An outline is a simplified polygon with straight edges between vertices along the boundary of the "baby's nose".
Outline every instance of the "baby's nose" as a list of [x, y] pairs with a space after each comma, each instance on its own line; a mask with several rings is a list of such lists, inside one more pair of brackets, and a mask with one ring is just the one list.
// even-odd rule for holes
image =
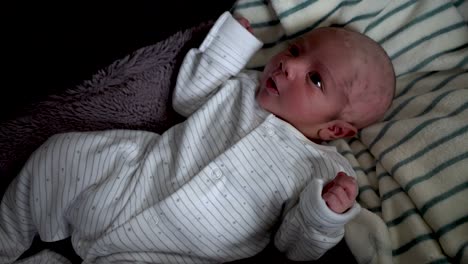
[[293, 63], [290, 62], [292, 61], [286, 60], [280, 62], [280, 68], [284, 74], [286, 78], [290, 80], [294, 79], [295, 75], [295, 72]]

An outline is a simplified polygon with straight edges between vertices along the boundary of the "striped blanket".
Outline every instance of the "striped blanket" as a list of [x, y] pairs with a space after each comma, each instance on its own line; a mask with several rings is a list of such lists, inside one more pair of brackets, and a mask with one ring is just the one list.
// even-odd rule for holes
[[358, 200], [365, 210], [346, 227], [346, 241], [359, 263], [468, 263], [468, 57], [468, 1], [390, 0], [323, 0], [238, 0], [231, 11], [249, 19], [256, 35], [266, 44], [249, 63], [250, 68], [261, 68], [271, 56], [286, 46], [288, 42], [316, 27], [336, 25], [364, 33], [381, 44], [393, 61], [397, 77], [397, 89], [393, 104], [382, 122], [362, 130], [356, 138], [332, 142], [353, 165], [357, 173], [360, 190]]

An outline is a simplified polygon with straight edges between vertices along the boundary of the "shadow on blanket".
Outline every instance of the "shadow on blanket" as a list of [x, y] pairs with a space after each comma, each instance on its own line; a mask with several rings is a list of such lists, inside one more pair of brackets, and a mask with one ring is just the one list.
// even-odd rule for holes
[[[179, 32], [172, 36], [154, 45], [142, 48], [120, 60], [115, 62], [105, 69], [98, 72], [90, 81], [86, 81], [82, 84], [61, 94], [55, 95], [33, 106], [28, 114], [18, 118], [3, 122], [0, 126], [0, 166], [1, 194], [5, 191], [7, 185], [19, 171], [31, 153], [53, 134], [74, 131], [83, 131], [113, 129], [135, 129], [151, 131], [161, 133], [173, 125], [184, 120], [170, 108], [171, 89], [177, 76], [177, 70], [185, 54], [189, 48], [199, 45], [213, 23], [208, 22], [187, 30]], [[45, 243], [36, 238], [31, 248], [22, 257], [30, 256], [43, 249], [47, 248], [67, 257], [74, 263], [80, 263], [82, 259], [74, 253], [69, 239], [51, 243]], [[258, 263], [290, 263], [270, 244], [263, 252], [251, 258], [232, 262], [237, 264]], [[349, 263], [355, 259], [343, 241], [315, 263], [335, 263], [345, 261]]]

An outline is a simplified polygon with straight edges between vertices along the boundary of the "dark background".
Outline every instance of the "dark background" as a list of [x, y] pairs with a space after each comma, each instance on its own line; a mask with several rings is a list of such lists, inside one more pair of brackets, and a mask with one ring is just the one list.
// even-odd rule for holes
[[41, 1], [19, 2], [0, 4], [1, 16], [2, 61], [3, 67], [0, 100], [0, 121], [22, 112], [31, 103], [43, 99], [46, 95], [59, 92], [72, 87], [91, 77], [97, 71], [137, 49], [157, 42], [182, 29], [188, 28], [204, 21], [215, 20], [222, 12], [231, 8], [234, 0], [204, 1], [154, 0], [152, 1], [131, 1], [121, 2], [99, 1], [92, 2], [80, 1], [63, 1], [54, 3]]

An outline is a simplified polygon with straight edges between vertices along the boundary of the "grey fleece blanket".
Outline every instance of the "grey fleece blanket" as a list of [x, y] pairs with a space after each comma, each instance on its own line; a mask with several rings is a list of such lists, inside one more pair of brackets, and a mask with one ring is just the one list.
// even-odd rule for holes
[[187, 50], [199, 44], [213, 23], [207, 22], [197, 26], [177, 33], [163, 41], [140, 49], [100, 71], [90, 80], [59, 95], [54, 95], [32, 107], [30, 112], [26, 115], [0, 124], [0, 178], [3, 190], [6, 185], [18, 172], [32, 152], [53, 134], [74, 131], [92, 131], [110, 129], [133, 129], [146, 130], [160, 133], [183, 119], [173, 111], [170, 105], [170, 96], [175, 80], [179, 66]]

